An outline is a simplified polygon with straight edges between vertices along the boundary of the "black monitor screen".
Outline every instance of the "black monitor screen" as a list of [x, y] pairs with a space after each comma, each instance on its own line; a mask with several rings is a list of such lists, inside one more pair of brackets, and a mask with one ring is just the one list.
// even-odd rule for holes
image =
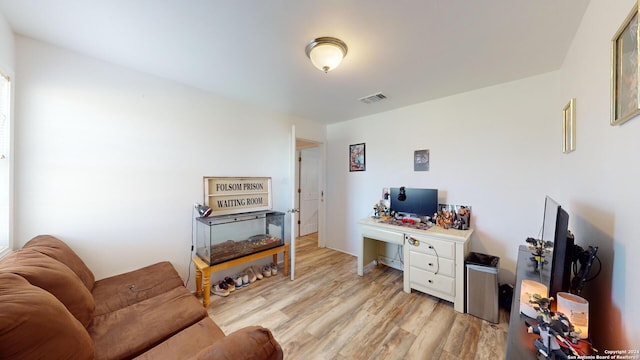
[[548, 196], [545, 198], [544, 215], [543, 220], [542, 235], [541, 240], [547, 241], [554, 242], [556, 231], [557, 219], [558, 213], [560, 206], [557, 202]]
[[573, 237], [568, 236], [568, 229], [569, 215], [558, 203], [551, 198], [547, 196], [545, 200], [545, 205], [542, 235], [542, 240], [553, 242], [553, 249], [551, 261], [551, 268], [549, 284], [549, 296], [556, 298], [557, 292], [568, 291], [570, 287], [571, 275], [572, 253], [574, 244]]
[[390, 209], [395, 212], [419, 216], [427, 216], [432, 217], [437, 212], [438, 206], [438, 189], [402, 188], [392, 188], [390, 190]]

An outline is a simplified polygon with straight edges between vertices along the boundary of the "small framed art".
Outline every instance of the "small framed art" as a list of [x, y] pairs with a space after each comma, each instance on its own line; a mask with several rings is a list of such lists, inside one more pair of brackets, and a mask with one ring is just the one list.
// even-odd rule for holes
[[630, 13], [612, 39], [611, 50], [611, 114], [610, 125], [619, 125], [640, 114], [639, 89], [639, 71], [638, 73], [639, 59], [638, 24], [638, 4], [637, 1]]
[[563, 112], [563, 153], [568, 153], [574, 151], [576, 148], [576, 140], [575, 138], [576, 128], [575, 107], [576, 99], [572, 98], [568, 104], [564, 107]]
[[365, 143], [361, 143], [359, 144], [353, 144], [349, 146], [349, 171], [353, 172], [356, 171], [365, 171], [366, 169]]
[[428, 149], [426, 150], [415, 150], [414, 153], [414, 171], [429, 171], [429, 151]]

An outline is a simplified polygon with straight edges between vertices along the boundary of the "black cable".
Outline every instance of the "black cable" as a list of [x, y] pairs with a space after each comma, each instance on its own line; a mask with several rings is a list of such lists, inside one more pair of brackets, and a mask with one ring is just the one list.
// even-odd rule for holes
[[433, 250], [436, 256], [436, 261], [437, 267], [435, 272], [434, 275], [439, 273], [439, 256], [435, 247], [432, 245], [425, 242], [431, 250]]
[[[597, 255], [594, 255], [594, 259], [598, 260], [598, 266], [599, 264], [598, 270], [596, 274], [590, 278], [585, 278], [584, 283], [589, 282], [593, 280], [600, 274], [602, 270], [602, 266], [601, 261]], [[572, 271], [573, 269], [573, 275], [577, 277], [577, 276], [581, 275], [579, 274], [578, 265], [578, 261], [574, 261], [573, 264]], [[589, 274], [585, 274], [585, 276], [587, 275]]]
[[601, 261], [597, 255], [594, 255], [595, 259], [598, 260], [599, 268], [597, 273], [592, 277], [588, 279], [585, 279], [585, 282], [588, 282], [594, 280], [600, 273], [602, 269], [602, 266]]

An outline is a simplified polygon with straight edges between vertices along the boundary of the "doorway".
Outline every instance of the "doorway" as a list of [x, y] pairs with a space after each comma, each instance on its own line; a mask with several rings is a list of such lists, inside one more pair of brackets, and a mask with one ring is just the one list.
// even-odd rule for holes
[[299, 210], [296, 229], [296, 237], [304, 236], [318, 231], [318, 222], [319, 198], [320, 196], [318, 167], [319, 157], [319, 147], [298, 150], [297, 182], [298, 186], [297, 193], [297, 202]]
[[294, 219], [295, 231], [294, 237], [304, 236], [309, 234], [318, 233], [318, 245], [322, 247], [321, 237], [323, 202], [323, 197], [324, 193], [322, 189], [323, 183], [322, 173], [323, 144], [312, 141], [301, 139], [296, 139], [296, 151], [297, 157], [295, 175], [295, 183], [298, 189], [295, 193], [296, 200], [296, 206], [299, 211]]

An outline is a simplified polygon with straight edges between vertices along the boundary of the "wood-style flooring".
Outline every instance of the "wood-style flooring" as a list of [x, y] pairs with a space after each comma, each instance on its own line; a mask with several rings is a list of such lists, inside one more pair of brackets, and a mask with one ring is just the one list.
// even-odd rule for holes
[[382, 265], [367, 265], [363, 278], [356, 274], [356, 257], [334, 250], [317, 247], [317, 235], [313, 235], [297, 238], [295, 281], [284, 277], [280, 263], [278, 275], [257, 281], [244, 288], [232, 292], [228, 297], [212, 296], [208, 311], [210, 316], [227, 334], [249, 325], [261, 325], [270, 329], [283, 348], [286, 359], [504, 359], [506, 353], [508, 314], [501, 310], [499, 324], [493, 324], [470, 315], [454, 312], [453, 304], [413, 290], [411, 294], [403, 292], [402, 272]]

